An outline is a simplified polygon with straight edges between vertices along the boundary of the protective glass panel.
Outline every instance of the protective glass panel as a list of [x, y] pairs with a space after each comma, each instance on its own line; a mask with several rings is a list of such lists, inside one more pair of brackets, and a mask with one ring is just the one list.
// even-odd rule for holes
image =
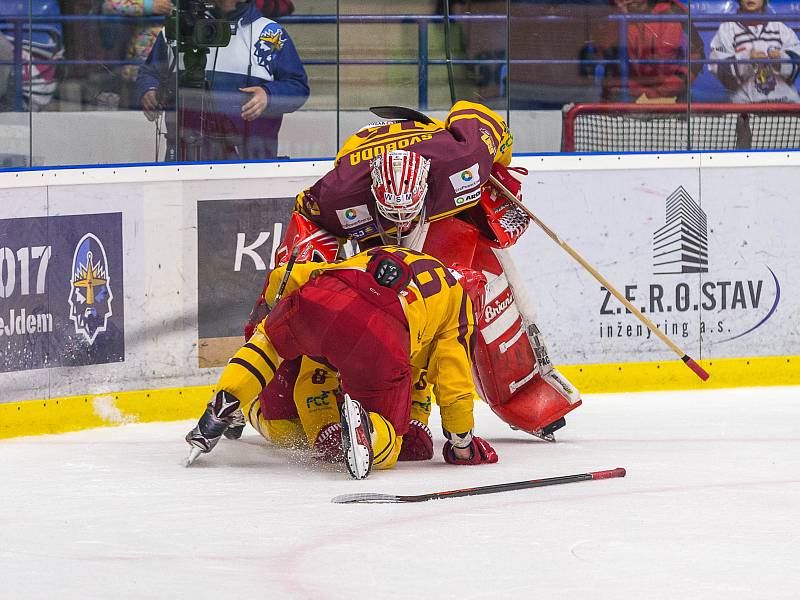
[[[152, 162], [156, 157], [157, 139], [155, 121], [148, 121], [141, 111], [141, 90], [136, 86], [140, 67], [156, 42], [165, 17], [172, 7], [170, 0], [155, 0], [151, 2], [112, 0], [76, 0], [61, 3], [51, 0], [31, 0], [34, 24], [39, 24], [40, 43], [51, 39], [47, 57], [42, 49], [40, 58], [41, 70], [34, 69], [34, 82], [39, 81], [41, 106], [32, 113], [31, 126], [33, 164], [51, 165], [129, 163]], [[163, 140], [159, 152], [163, 157]]]
[[338, 98], [339, 144], [343, 143], [351, 134], [370, 122], [380, 120], [368, 109], [375, 106], [398, 106], [420, 109], [420, 97], [427, 104], [427, 63], [425, 57], [429, 49], [426, 39], [432, 11], [431, 3], [420, 0], [405, 2], [401, 5], [393, 3], [378, 3], [356, 0], [339, 3], [339, 58], [340, 64]]
[[[0, 127], [2, 131], [0, 138], [0, 168], [14, 168], [30, 166], [30, 108], [38, 109], [43, 96], [39, 77], [30, 77], [46, 67], [38, 63], [40, 56], [40, 38], [42, 48], [56, 48], [57, 42], [51, 43], [50, 37], [41, 30], [43, 23], [32, 24], [32, 5], [30, 1], [0, 2]], [[32, 61], [38, 61], [35, 66], [30, 65]], [[48, 23], [50, 28], [58, 24]]]
[[690, 17], [691, 29], [697, 32], [703, 44], [702, 68], [692, 83], [691, 127], [692, 147], [708, 149], [795, 149], [800, 147], [800, 95], [797, 88], [800, 18], [796, 3], [783, 0], [710, 0], [691, 4]]
[[[506, 1], [494, 1], [490, 2], [450, 2], [451, 22], [451, 34], [443, 37], [450, 42], [450, 56], [444, 56], [452, 59], [452, 73], [448, 73], [448, 83], [455, 80], [455, 99], [471, 100], [485, 104], [505, 116], [508, 105], [508, 39], [509, 28], [506, 16], [508, 7]], [[447, 3], [441, 2], [442, 9], [446, 8]]]

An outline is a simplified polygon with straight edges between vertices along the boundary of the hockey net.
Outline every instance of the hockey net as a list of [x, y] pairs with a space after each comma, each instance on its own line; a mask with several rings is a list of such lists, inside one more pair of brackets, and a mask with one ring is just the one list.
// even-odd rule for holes
[[563, 114], [562, 152], [657, 152], [694, 150], [701, 151], [746, 149], [777, 150], [800, 148], [800, 104], [711, 104], [707, 103], [648, 105], [609, 103], [605, 104], [578, 104], [565, 106]]

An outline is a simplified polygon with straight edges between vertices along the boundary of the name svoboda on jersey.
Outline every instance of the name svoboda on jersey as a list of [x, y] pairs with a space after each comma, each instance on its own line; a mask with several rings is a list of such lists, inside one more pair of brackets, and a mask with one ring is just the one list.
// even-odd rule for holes
[[27, 310], [23, 308], [18, 313], [15, 309], [11, 309], [7, 318], [0, 316], [0, 336], [4, 336], [27, 335], [39, 333], [49, 333], [53, 331], [52, 318], [52, 313], [27, 314]]

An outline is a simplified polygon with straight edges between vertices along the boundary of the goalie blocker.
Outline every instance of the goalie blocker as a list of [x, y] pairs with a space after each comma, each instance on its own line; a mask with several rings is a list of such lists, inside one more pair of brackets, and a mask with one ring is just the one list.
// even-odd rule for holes
[[[482, 272], [487, 278], [485, 289], [462, 282], [472, 299], [477, 315], [478, 334], [474, 351], [474, 373], [478, 390], [495, 413], [512, 427], [552, 441], [554, 431], [565, 425], [564, 416], [581, 404], [580, 393], [552, 365], [538, 326], [535, 321], [535, 312], [506, 248], [513, 244], [527, 226], [527, 217], [521, 220], [516, 208], [488, 183], [483, 186], [480, 204], [463, 214], [464, 220], [452, 218], [431, 223], [423, 250], [448, 264], [466, 267]], [[492, 173], [518, 197], [522, 184], [504, 169], [495, 168]]]

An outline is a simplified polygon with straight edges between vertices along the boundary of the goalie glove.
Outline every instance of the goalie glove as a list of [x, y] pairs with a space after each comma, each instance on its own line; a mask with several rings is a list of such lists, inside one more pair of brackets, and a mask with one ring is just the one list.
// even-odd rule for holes
[[[526, 231], [530, 221], [526, 213], [507, 198], [491, 180], [482, 186], [480, 204], [484, 211], [487, 223], [495, 236], [497, 247], [506, 248], [514, 244], [519, 237]], [[496, 163], [492, 167], [491, 175], [522, 203], [522, 182], [513, 175], [512, 171], [522, 175], [527, 175], [527, 170], [518, 168], [510, 169]]]
[[[467, 465], [490, 464], [498, 462], [498, 456], [496, 452], [487, 441], [479, 437], [473, 435], [471, 431], [461, 434], [454, 434], [444, 430], [444, 434], [448, 439], [443, 448], [443, 457], [448, 464], [459, 465]], [[457, 457], [454, 450], [456, 448], [470, 450], [470, 458], [461, 458]]]

